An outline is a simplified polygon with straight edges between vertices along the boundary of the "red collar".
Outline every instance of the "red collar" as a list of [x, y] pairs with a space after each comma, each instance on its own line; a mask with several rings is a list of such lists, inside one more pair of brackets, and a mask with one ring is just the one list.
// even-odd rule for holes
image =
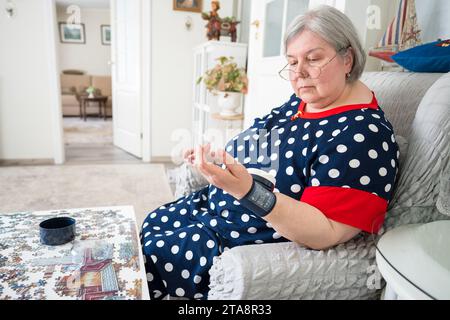
[[369, 108], [367, 109], [371, 109], [378, 110], [378, 102], [373, 92], [373, 97], [372, 101], [368, 104], [362, 104], [346, 105], [334, 108], [326, 111], [315, 113], [309, 113], [304, 111], [307, 104], [302, 100], [299, 106], [298, 111], [295, 115], [291, 117], [291, 120], [294, 121], [300, 118], [305, 119], [318, 119], [334, 115], [348, 111]]

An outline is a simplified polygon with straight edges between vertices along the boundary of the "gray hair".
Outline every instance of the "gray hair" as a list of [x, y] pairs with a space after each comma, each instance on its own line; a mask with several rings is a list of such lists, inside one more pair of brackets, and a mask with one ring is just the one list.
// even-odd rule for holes
[[315, 9], [310, 10], [303, 15], [296, 17], [287, 29], [284, 39], [284, 51], [286, 55], [288, 45], [293, 38], [302, 32], [306, 30], [313, 32], [321, 37], [327, 42], [334, 47], [339, 54], [344, 55], [348, 51], [343, 49], [351, 47], [353, 50], [354, 60], [352, 69], [350, 75], [347, 79], [347, 83], [354, 83], [360, 78], [364, 70], [366, 62], [366, 54], [361, 43], [355, 27], [349, 18], [339, 10], [329, 6], [324, 5]]

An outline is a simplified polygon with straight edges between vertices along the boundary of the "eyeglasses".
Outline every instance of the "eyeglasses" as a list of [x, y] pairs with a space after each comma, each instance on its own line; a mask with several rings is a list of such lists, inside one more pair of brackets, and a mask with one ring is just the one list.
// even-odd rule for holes
[[288, 63], [279, 73], [279, 75], [283, 80], [290, 81], [295, 81], [299, 77], [313, 79], [318, 79], [321, 75], [323, 69], [328, 65], [337, 57], [339, 53], [350, 48], [350, 47], [343, 48], [337, 51], [336, 55], [323, 65], [320, 61], [308, 60], [305, 66], [303, 66], [303, 70], [299, 71], [296, 71], [298, 65], [295, 66], [295, 69], [291, 69], [288, 67], [292, 66]]

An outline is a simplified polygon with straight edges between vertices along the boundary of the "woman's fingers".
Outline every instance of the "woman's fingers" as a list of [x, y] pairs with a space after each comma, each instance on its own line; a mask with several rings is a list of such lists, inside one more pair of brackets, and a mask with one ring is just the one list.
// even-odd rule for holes
[[235, 177], [239, 177], [243, 174], [244, 174], [248, 173], [247, 169], [228, 153], [224, 150], [217, 151], [220, 155], [221, 161], [225, 164], [227, 168]]
[[189, 159], [196, 165], [203, 175], [209, 175], [207, 176], [216, 175], [220, 172], [218, 171], [224, 171], [217, 166], [217, 164], [221, 164], [225, 162], [222, 161], [222, 152], [219, 150], [215, 151], [211, 151], [211, 147], [210, 143], [205, 145], [201, 145], [196, 148], [194, 154]]
[[195, 159], [197, 164], [200, 165], [204, 162], [205, 162], [205, 157], [203, 149], [203, 146], [199, 145], [201, 146], [196, 147], [194, 155], [195, 155]]
[[185, 162], [191, 165], [193, 165], [195, 160], [195, 154], [194, 149], [189, 149], [185, 151], [183, 155], [183, 158]]
[[[192, 162], [192, 156], [194, 156], [194, 149], [189, 149], [184, 152], [183, 157], [184, 161], [188, 162]], [[195, 160], [195, 157], [194, 158]]]
[[214, 154], [215, 157], [215, 153], [211, 151], [211, 147], [208, 143], [208, 145], [199, 146], [197, 154], [196, 153], [198, 167], [201, 172], [206, 176], [208, 176], [217, 175], [219, 168], [214, 164], [214, 160], [212, 156]]
[[198, 158], [198, 164], [205, 162], [214, 162], [215, 152], [211, 150], [211, 146], [209, 143], [205, 145], [199, 145], [199, 146], [195, 148], [194, 154], [196, 158], [197, 160]]
[[[252, 178], [245, 167], [237, 161], [229, 154], [223, 150], [219, 150], [211, 152], [211, 145], [205, 145], [196, 148], [195, 159], [195, 168], [213, 185], [226, 191], [236, 198], [241, 198], [247, 194], [252, 185]], [[228, 170], [225, 170], [215, 164], [225, 164]], [[211, 162], [210, 157], [215, 160]]]
[[195, 155], [193, 154], [191, 155], [189, 155], [186, 159], [186, 160], [189, 164], [193, 165], [195, 161]]
[[[214, 160], [217, 155], [218, 154], [214, 151], [210, 151], [211, 146], [209, 144], [207, 145], [199, 146], [193, 149], [188, 149], [184, 151], [183, 155], [183, 159], [187, 162], [191, 164], [194, 164], [196, 159], [203, 159], [203, 161], [208, 162], [214, 162]], [[200, 154], [203, 154], [203, 157], [200, 156]]]
[[215, 163], [215, 158], [216, 154], [215, 151], [211, 150], [211, 144], [207, 144], [203, 146], [203, 151], [205, 155], [205, 158], [208, 163]]

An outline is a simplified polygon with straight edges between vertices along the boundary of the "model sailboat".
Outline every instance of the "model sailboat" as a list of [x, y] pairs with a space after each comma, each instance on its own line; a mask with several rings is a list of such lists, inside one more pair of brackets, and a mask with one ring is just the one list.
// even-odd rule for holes
[[369, 51], [369, 55], [387, 62], [394, 63], [392, 56], [401, 51], [403, 51], [421, 44], [420, 34], [421, 32], [418, 26], [415, 4], [415, 0], [401, 0], [396, 16], [390, 24], [387, 30], [375, 49], [374, 48]]

